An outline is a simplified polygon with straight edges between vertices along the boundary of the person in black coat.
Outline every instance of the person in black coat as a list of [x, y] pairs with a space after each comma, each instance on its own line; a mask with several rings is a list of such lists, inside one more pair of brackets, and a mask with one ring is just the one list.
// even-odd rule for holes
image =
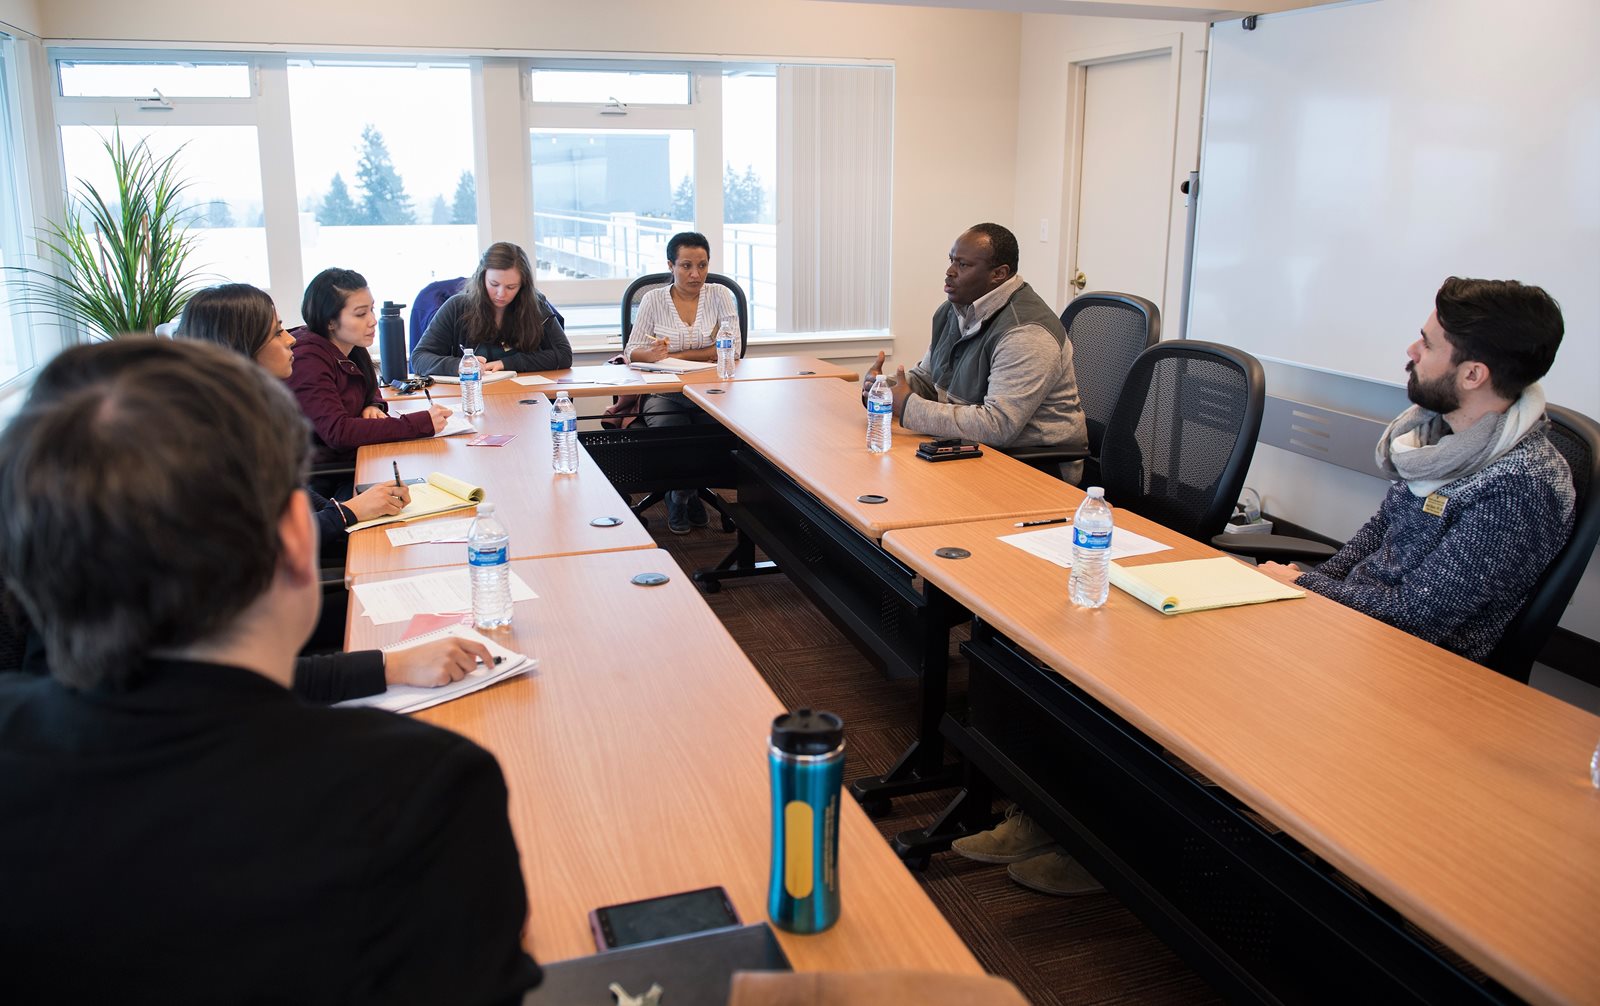
[[289, 692], [296, 653], [316, 618], [319, 591], [316, 534], [303, 484], [309, 447], [295, 402], [276, 380], [235, 353], [193, 341], [134, 338], [67, 349], [41, 371], [28, 400], [0, 437], [0, 573], [44, 638], [51, 676], [0, 674], [0, 947], [0, 1003], [512, 1003], [540, 979], [540, 970], [521, 945], [527, 905], [501, 774], [492, 756], [456, 734], [378, 710], [309, 707]]

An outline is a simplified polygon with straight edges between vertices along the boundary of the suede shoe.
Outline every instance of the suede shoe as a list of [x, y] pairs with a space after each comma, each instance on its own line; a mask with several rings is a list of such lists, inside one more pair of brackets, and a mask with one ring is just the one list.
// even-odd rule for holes
[[1105, 888], [1080, 863], [1055, 846], [1040, 854], [1009, 866], [1007, 872], [1010, 878], [1025, 887], [1043, 893], [1056, 896], [1082, 895], [1102, 892]]
[[687, 535], [690, 531], [690, 525], [688, 517], [688, 491], [680, 490], [672, 490], [667, 493], [668, 530], [675, 535]]
[[966, 858], [979, 862], [1001, 864], [1016, 863], [1037, 855], [1043, 850], [1053, 845], [1054, 840], [1014, 803], [1006, 812], [1005, 818], [993, 828], [987, 831], [957, 839], [951, 845], [952, 850]]
[[693, 527], [707, 527], [709, 523], [709, 518], [706, 507], [698, 492], [691, 489], [687, 506], [687, 521]]

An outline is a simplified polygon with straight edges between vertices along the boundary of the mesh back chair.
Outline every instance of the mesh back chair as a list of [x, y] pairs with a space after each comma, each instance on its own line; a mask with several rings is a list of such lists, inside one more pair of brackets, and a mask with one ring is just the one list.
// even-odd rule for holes
[[[621, 306], [621, 322], [622, 342], [625, 349], [633, 328], [640, 304], [646, 294], [655, 289], [669, 285], [672, 281], [671, 273], [663, 272], [642, 276], [632, 282], [623, 295]], [[705, 281], [729, 288], [734, 297], [740, 325], [740, 355], [742, 359], [747, 347], [749, 328], [749, 307], [746, 294], [735, 280], [721, 274], [709, 273]]]
[[1569, 464], [1575, 493], [1574, 518], [1571, 536], [1541, 576], [1527, 602], [1508, 625], [1500, 642], [1484, 661], [1487, 666], [1519, 681], [1527, 682], [1532, 666], [1567, 605], [1600, 539], [1600, 498], [1593, 493], [1600, 478], [1600, 424], [1579, 412], [1551, 405], [1546, 408], [1550, 421], [1545, 434]]
[[[1160, 340], [1160, 312], [1155, 304], [1139, 296], [1113, 292], [1086, 292], [1073, 299], [1060, 317], [1072, 347], [1074, 374], [1086, 422], [1088, 449], [1080, 484], [1090, 485], [1099, 483], [1098, 460], [1104, 433], [1128, 372], [1137, 356]], [[1062, 464], [1081, 459], [1082, 454], [1053, 447], [1033, 447], [1005, 451], [1008, 455], [1059, 477]]]
[[[639, 428], [596, 431], [580, 435], [586, 449], [629, 503], [630, 510], [647, 524], [644, 512], [663, 500], [667, 491], [694, 484], [698, 476], [711, 480], [701, 485], [731, 484], [732, 467], [722, 458], [738, 441], [720, 427], [689, 427], [662, 429]], [[621, 300], [621, 330], [624, 350], [631, 335], [640, 303], [648, 292], [671, 284], [671, 273], [663, 272], [642, 276], [630, 283]], [[740, 327], [740, 358], [747, 349], [750, 319], [747, 295], [736, 281], [720, 274], [709, 273], [706, 281], [727, 287], [734, 296]], [[733, 528], [721, 497], [704, 486], [697, 491], [702, 501], [720, 513], [725, 532]], [[657, 449], [640, 450], [640, 441], [645, 438]], [[632, 498], [634, 493], [645, 493], [636, 503]]]
[[1221, 531], [1237, 499], [1257, 441], [1265, 400], [1265, 379], [1262, 367], [1253, 356], [1231, 347], [1183, 339], [1160, 344], [1142, 352], [1134, 362], [1103, 436], [1101, 460], [1102, 481], [1108, 501], [1203, 542]]

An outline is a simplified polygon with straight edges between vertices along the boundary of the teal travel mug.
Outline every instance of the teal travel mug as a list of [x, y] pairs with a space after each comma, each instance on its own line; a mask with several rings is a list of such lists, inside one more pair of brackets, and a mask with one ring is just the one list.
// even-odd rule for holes
[[802, 709], [779, 716], [773, 721], [769, 746], [772, 799], [772, 859], [769, 894], [769, 914], [773, 924], [786, 931], [805, 934], [821, 932], [834, 924], [839, 916], [838, 839], [840, 796], [845, 754], [842, 719], [832, 713]]

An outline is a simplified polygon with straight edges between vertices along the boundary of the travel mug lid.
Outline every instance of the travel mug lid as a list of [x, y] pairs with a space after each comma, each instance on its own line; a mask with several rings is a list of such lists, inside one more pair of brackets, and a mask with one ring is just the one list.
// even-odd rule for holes
[[785, 753], [803, 756], [825, 755], [837, 749], [843, 742], [843, 724], [841, 719], [833, 713], [805, 708], [776, 717], [772, 723], [771, 743], [774, 748]]

